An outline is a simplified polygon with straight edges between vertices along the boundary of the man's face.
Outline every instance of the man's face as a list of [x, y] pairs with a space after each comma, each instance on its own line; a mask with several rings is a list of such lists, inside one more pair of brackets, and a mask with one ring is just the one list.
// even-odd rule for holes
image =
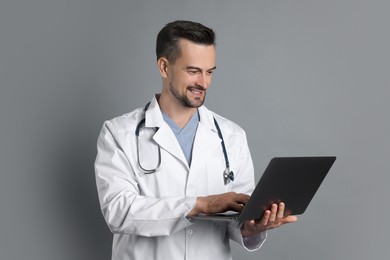
[[187, 40], [180, 40], [179, 42], [181, 51], [181, 55], [174, 63], [169, 65], [168, 85], [170, 94], [184, 106], [194, 108], [200, 107], [205, 102], [206, 91], [211, 83], [212, 78], [212, 74], [215, 69], [216, 53], [214, 44], [207, 46], [193, 43]]

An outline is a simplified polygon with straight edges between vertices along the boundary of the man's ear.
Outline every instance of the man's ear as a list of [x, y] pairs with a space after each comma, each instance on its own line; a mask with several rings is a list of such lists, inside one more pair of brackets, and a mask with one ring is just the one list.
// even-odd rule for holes
[[160, 57], [157, 61], [157, 63], [158, 69], [160, 73], [163, 78], [167, 78], [168, 77], [169, 69], [169, 61], [164, 57]]

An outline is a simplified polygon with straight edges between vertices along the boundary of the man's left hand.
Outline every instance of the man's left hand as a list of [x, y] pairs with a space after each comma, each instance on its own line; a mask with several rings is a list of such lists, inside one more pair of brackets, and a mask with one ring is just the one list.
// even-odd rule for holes
[[282, 201], [279, 205], [275, 204], [272, 204], [271, 209], [264, 212], [262, 219], [258, 220], [251, 220], [244, 222], [243, 227], [242, 225], [241, 232], [243, 237], [247, 237], [252, 236], [267, 230], [276, 228], [288, 223], [292, 223], [297, 221], [297, 217], [289, 215], [284, 217], [285, 205]]

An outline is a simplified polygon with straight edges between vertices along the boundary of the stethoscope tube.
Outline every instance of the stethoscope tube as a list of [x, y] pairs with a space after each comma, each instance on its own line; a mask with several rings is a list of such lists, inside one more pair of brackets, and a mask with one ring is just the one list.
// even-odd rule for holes
[[223, 136], [218, 123], [214, 117], [214, 123], [216, 127], [218, 132], [218, 136], [219, 136], [221, 140], [221, 144], [225, 160], [225, 163], [226, 167], [224, 173], [224, 181], [225, 185], [227, 184], [229, 180], [234, 181], [234, 175], [233, 171], [230, 171], [230, 165], [224, 140]]
[[[151, 174], [157, 171], [161, 164], [161, 149], [159, 145], [158, 147], [158, 162], [157, 166], [153, 169], [147, 169], [142, 166], [140, 160], [140, 151], [139, 138], [139, 134], [141, 129], [144, 128], [145, 122], [145, 118], [143, 118], [138, 124], [136, 128], [135, 134], [136, 134], [137, 155], [137, 159], [139, 167], [147, 174]], [[157, 132], [158, 128], [159, 127], [155, 127], [155, 131]]]

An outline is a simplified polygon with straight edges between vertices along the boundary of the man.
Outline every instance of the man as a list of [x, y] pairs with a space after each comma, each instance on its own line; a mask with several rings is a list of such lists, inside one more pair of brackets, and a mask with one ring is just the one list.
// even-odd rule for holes
[[[254, 188], [254, 170], [244, 131], [236, 124], [208, 110], [203, 104], [216, 64], [215, 36], [213, 30], [198, 23], [187, 21], [176, 21], [166, 25], [158, 34], [156, 48], [158, 69], [162, 79], [162, 93], [156, 95], [149, 104], [132, 112], [105, 122], [98, 140], [98, 153], [95, 164], [95, 169], [99, 198], [103, 214], [110, 229], [114, 233], [112, 259], [171, 259], [231, 259], [230, 238], [250, 250], [258, 249], [266, 238], [266, 230], [297, 221], [295, 216], [284, 217], [284, 204], [272, 205], [271, 209], [264, 212], [262, 219], [257, 221], [253, 220], [243, 223], [216, 221], [194, 220], [190, 218], [199, 214], [219, 213], [229, 210], [241, 211]], [[218, 127], [223, 134], [225, 149], [222, 148]], [[226, 174], [226, 159], [229, 159], [231, 174]], [[225, 160], [224, 150], [227, 156]]]

